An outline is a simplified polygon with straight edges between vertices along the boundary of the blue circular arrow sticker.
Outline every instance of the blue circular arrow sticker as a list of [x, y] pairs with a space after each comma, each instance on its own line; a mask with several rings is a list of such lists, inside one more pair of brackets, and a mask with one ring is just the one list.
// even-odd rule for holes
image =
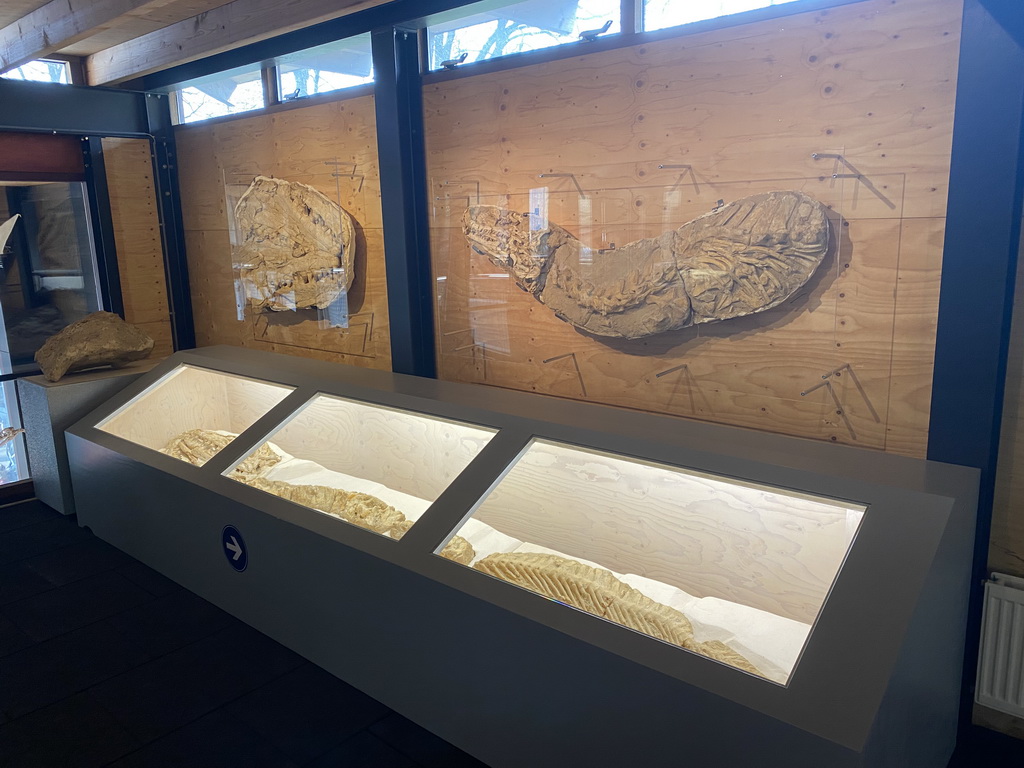
[[248, 559], [246, 547], [243, 539], [238, 529], [231, 525], [226, 525], [222, 532], [222, 547], [229, 564], [236, 571], [241, 572], [246, 569]]

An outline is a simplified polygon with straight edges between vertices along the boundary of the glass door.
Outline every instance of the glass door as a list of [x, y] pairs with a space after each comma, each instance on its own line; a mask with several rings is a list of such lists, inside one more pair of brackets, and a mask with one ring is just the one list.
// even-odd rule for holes
[[28, 470], [23, 438], [17, 431], [21, 426], [14, 378], [35, 370], [34, 354], [45, 341], [64, 327], [103, 307], [97, 277], [96, 255], [85, 183], [80, 181], [20, 181], [0, 181], [0, 396], [0, 484], [27, 478]]

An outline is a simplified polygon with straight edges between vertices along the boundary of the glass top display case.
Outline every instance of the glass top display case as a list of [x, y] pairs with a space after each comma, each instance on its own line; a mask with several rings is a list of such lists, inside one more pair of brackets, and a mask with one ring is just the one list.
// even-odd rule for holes
[[867, 507], [535, 438], [455, 533], [472, 545], [476, 570], [650, 636], [785, 685], [788, 680], [864, 516]]
[[[399, 540], [490, 440], [497, 430], [329, 395], [320, 394], [311, 399], [266, 439], [225, 472], [226, 476], [300, 505], [323, 512], [375, 532]], [[462, 562], [467, 551], [456, 536], [442, 554]]]
[[[878, 722], [891, 722], [926, 698], [936, 704], [927, 733], [956, 729], [977, 477], [968, 470], [849, 448], [581, 403], [223, 347], [177, 353], [66, 431], [78, 520], [104, 539], [383, 701], [406, 701], [412, 713], [456, 725], [450, 735], [496, 764], [517, 748], [515, 765], [584, 764], [629, 764], [637, 732], [676, 758], [681, 737], [700, 765], [753, 765], [765, 743], [787, 757], [797, 739], [816, 756], [805, 765], [865, 768]], [[228, 442], [216, 452], [176, 456], [172, 441], [191, 430], [206, 430]], [[512, 709], [536, 720], [527, 738], [494, 746], [492, 724], [507, 723]], [[721, 722], [746, 736], [722, 752]], [[556, 752], [567, 738], [574, 756]]]
[[220, 372], [189, 365], [181, 365], [174, 368], [134, 398], [96, 425], [98, 429], [129, 441], [201, 466], [293, 391], [293, 387]]

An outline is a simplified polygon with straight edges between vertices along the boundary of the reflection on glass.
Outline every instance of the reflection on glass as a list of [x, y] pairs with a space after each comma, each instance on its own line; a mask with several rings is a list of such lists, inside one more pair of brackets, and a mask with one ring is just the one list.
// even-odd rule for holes
[[642, 30], [656, 30], [678, 25], [735, 14], [751, 10], [793, 2], [795, 0], [690, 0], [684, 3], [677, 0], [643, 0], [643, 19]]
[[[237, 480], [389, 537], [400, 539], [458, 474], [462, 472], [493, 436], [496, 430], [321, 394], [313, 399], [227, 474]], [[452, 540], [443, 555], [466, 563], [473, 558], [464, 541]]]
[[261, 69], [257, 68], [228, 76], [220, 75], [192, 82], [177, 92], [178, 116], [178, 123], [189, 123], [226, 115], [241, 113], [265, 107], [265, 100]]
[[282, 102], [290, 100], [373, 82], [370, 34], [366, 34], [327, 44], [282, 57], [278, 62], [279, 90]]
[[[101, 308], [96, 261], [85, 185], [80, 182], [0, 181], [0, 375], [35, 370], [34, 354], [48, 338], [68, 325]], [[28, 472], [23, 439], [19, 434], [6, 442], [0, 442], [0, 482], [8, 482], [26, 477]], [[0, 429], [21, 427], [13, 380], [0, 386]], [[0, 430], [0, 441], [4, 440], [5, 433]]]
[[201, 466], [288, 395], [294, 388], [183, 365], [173, 370], [98, 425], [98, 429], [196, 465]]
[[582, 33], [609, 34], [621, 31], [619, 0], [529, 0], [431, 27], [427, 30], [431, 69], [440, 69], [448, 62], [474, 62], [520, 52], [536, 50], [579, 41]]
[[33, 356], [46, 339], [68, 325], [101, 308], [96, 264], [85, 185], [80, 182], [0, 182], [0, 337], [0, 373], [10, 373], [33, 365]]
[[70, 84], [69, 67], [68, 62], [56, 60], [35, 60], [5, 72], [0, 77], [11, 79], [62, 84]]
[[643, 633], [782, 684], [787, 682], [857, 531], [866, 507], [535, 439], [456, 533], [474, 549], [472, 568]]

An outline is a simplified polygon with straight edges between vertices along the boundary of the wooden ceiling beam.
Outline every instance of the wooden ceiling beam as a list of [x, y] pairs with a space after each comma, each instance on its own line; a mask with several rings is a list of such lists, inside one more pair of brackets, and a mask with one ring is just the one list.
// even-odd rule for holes
[[108, 85], [139, 77], [174, 66], [370, 8], [385, 4], [389, 0], [235, 0], [205, 13], [90, 55], [85, 62], [89, 85]]
[[143, 14], [150, 10], [174, 4], [177, 0], [53, 0], [0, 30], [0, 72], [8, 71], [25, 63], [48, 55], [116, 25], [118, 19], [126, 16]]

